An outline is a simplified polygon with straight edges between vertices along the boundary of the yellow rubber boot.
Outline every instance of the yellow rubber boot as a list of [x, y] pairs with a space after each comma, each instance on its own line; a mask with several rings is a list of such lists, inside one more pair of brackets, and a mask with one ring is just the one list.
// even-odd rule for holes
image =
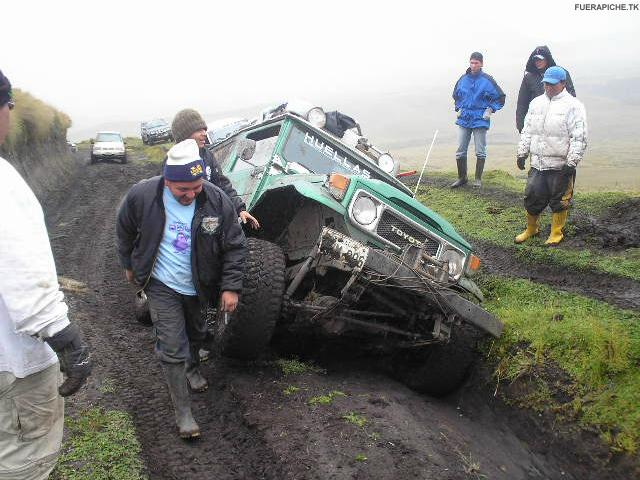
[[532, 215], [528, 213], [526, 214], [527, 220], [527, 228], [520, 234], [516, 236], [514, 241], [518, 244], [524, 242], [530, 238], [539, 234], [539, 215]]
[[545, 243], [547, 245], [553, 246], [559, 244], [563, 239], [563, 229], [566, 223], [568, 216], [568, 209], [558, 213], [553, 213], [552, 218], [551, 231], [549, 236]]

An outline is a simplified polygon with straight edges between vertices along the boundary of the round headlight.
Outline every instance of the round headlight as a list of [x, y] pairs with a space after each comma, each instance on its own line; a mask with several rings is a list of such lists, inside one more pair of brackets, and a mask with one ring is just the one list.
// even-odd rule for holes
[[445, 251], [441, 258], [442, 261], [448, 261], [449, 265], [449, 272], [451, 276], [456, 277], [462, 272], [464, 264], [464, 257], [459, 251], [450, 249]]
[[310, 109], [307, 115], [307, 120], [313, 125], [319, 128], [324, 128], [326, 121], [326, 116], [324, 111], [320, 107], [317, 107]]
[[377, 161], [379, 167], [388, 174], [392, 174], [395, 166], [393, 158], [389, 154], [385, 153], [380, 156]]
[[352, 210], [353, 216], [356, 221], [362, 225], [370, 225], [377, 217], [377, 210], [375, 202], [370, 198], [366, 196], [360, 196], [354, 202]]

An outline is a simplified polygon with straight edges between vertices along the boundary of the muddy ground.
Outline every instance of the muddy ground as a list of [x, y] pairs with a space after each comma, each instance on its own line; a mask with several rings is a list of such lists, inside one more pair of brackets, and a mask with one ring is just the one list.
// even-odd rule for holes
[[[194, 414], [202, 429], [202, 438], [194, 442], [181, 441], [176, 435], [168, 393], [153, 353], [152, 331], [133, 320], [133, 294], [117, 263], [114, 244], [114, 219], [118, 201], [135, 181], [156, 173], [159, 167], [135, 158], [128, 165], [99, 164], [83, 168], [80, 179], [47, 200], [45, 209], [60, 276], [83, 283], [86, 287], [65, 281], [73, 319], [78, 322], [93, 351], [95, 366], [89, 385], [67, 403], [69, 414], [94, 405], [127, 410], [132, 416], [143, 451], [143, 460], [150, 479], [481, 479], [628, 479], [636, 475], [625, 459], [612, 457], [594, 433], [578, 432], [569, 426], [555, 424], [553, 419], [508, 407], [493, 395], [495, 387], [485, 367], [479, 366], [463, 389], [442, 400], [415, 393], [386, 375], [384, 365], [344, 348], [310, 355], [326, 371], [284, 377], [271, 361], [280, 355], [274, 351], [263, 361], [247, 365], [222, 359], [208, 361], [202, 370], [210, 383], [209, 391], [194, 396]], [[331, 405], [309, 406], [309, 398], [339, 391]], [[366, 424], [360, 428], [342, 417], [352, 411], [366, 418]], [[287, 396], [282, 391], [291, 385], [300, 389]]]

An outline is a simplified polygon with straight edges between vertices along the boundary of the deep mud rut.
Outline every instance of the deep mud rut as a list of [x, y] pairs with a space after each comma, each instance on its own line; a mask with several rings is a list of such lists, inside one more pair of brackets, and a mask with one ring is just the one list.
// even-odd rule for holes
[[[211, 384], [207, 393], [194, 395], [194, 415], [202, 428], [201, 440], [185, 443], [176, 436], [169, 396], [153, 353], [152, 331], [133, 320], [133, 291], [125, 282], [116, 258], [114, 239], [115, 212], [119, 201], [134, 181], [157, 173], [159, 167], [134, 158], [129, 165], [101, 164], [83, 167], [81, 176], [44, 205], [60, 276], [86, 284], [85, 288], [64, 281], [73, 319], [79, 324], [92, 349], [95, 366], [89, 385], [67, 403], [68, 414], [95, 405], [126, 410], [132, 415], [143, 452], [143, 460], [150, 479], [476, 479], [583, 479], [630, 478], [628, 470], [611, 459], [595, 438], [561, 431], [551, 423], [507, 407], [497, 401], [481, 367], [464, 388], [447, 399], [436, 399], [417, 394], [383, 374], [370, 359], [333, 352], [330, 357], [319, 356], [317, 361], [327, 372], [283, 377], [269, 361], [243, 365], [222, 359], [206, 362], [202, 371]], [[337, 396], [331, 405], [312, 407], [307, 403], [310, 397], [334, 391], [342, 392], [347, 396]], [[367, 421], [363, 428], [349, 423], [342, 417], [351, 411], [363, 416]], [[290, 385], [300, 390], [286, 396], [282, 391]]]

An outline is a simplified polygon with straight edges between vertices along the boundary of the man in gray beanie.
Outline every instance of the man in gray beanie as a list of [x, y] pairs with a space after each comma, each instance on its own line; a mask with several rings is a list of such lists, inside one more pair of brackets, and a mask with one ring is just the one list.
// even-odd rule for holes
[[252, 228], [256, 229], [260, 227], [259, 222], [246, 209], [246, 205], [233, 187], [230, 181], [223, 173], [212, 153], [209, 149], [205, 148], [206, 140], [207, 125], [199, 113], [193, 109], [183, 109], [175, 115], [172, 124], [172, 132], [175, 142], [178, 143], [187, 139], [192, 139], [196, 141], [200, 152], [200, 155], [205, 165], [205, 171], [204, 178], [220, 188], [230, 197], [236, 208], [237, 212], [243, 223], [249, 223]]
[[148, 299], [156, 338], [155, 352], [160, 361], [174, 407], [176, 422], [180, 437], [189, 439], [200, 436], [200, 430], [192, 415], [188, 388], [195, 392], [204, 392], [209, 385], [199, 370], [199, 350], [205, 340], [207, 331], [206, 319], [201, 312], [203, 306], [216, 302], [221, 311], [231, 312], [235, 310], [242, 287], [245, 260], [247, 253], [245, 236], [237, 220], [237, 213], [229, 197], [219, 188], [204, 180], [204, 166], [195, 140], [188, 139], [174, 145], [169, 151], [163, 174], [140, 182], [132, 187], [119, 207], [116, 226], [119, 258], [128, 281], [143, 289]]

